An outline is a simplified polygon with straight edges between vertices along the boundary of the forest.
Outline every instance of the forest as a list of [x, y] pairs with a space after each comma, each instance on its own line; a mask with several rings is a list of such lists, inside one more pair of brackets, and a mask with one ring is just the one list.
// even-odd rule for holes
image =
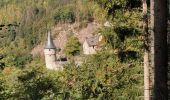
[[[168, 59], [167, 32], [167, 23], [168, 17], [164, 14], [168, 12], [167, 4], [167, 0], [156, 0], [77, 0], [0, 0], [0, 100], [153, 100], [168, 100], [168, 87], [169, 83], [168, 78]], [[68, 57], [70, 62], [63, 67], [65, 68], [61, 71], [50, 70], [46, 69], [44, 56], [39, 55], [41, 54], [33, 55], [30, 52], [38, 45], [46, 42], [46, 33], [50, 30], [54, 29], [60, 26], [78, 25], [75, 29], [77, 32], [82, 30], [90, 23], [96, 23], [101, 26], [92, 34], [97, 35], [99, 32], [103, 37], [102, 41], [98, 44], [100, 48], [95, 55], [84, 55], [81, 44], [79, 42], [77, 37], [73, 37], [77, 34], [72, 31], [68, 33], [68, 41], [64, 47], [63, 53]], [[154, 3], [158, 4], [153, 7], [158, 7], [160, 2], [163, 6], [158, 13], [151, 11], [149, 7]], [[83, 57], [83, 63], [78, 67], [73, 60], [78, 56]], [[155, 39], [156, 43], [154, 57], [151, 51], [154, 49], [151, 45], [153, 44], [151, 37], [155, 34]], [[158, 19], [165, 19], [162, 21], [152, 22], [153, 18]], [[112, 23], [110, 27], [102, 25], [106, 22]], [[145, 94], [146, 87], [149, 90], [149, 94]], [[157, 29], [158, 33], [154, 33], [153, 29]], [[163, 37], [159, 33], [166, 32]], [[166, 16], [155, 17], [158, 14]], [[163, 51], [164, 52], [157, 56], [156, 54]], [[57, 36], [59, 33], [55, 33], [53, 37]], [[156, 41], [156, 37], [160, 37], [161, 38]], [[157, 44], [163, 44], [160, 48]], [[149, 81], [146, 81], [147, 77], [149, 77]], [[159, 25], [163, 25], [161, 29]], [[148, 7], [141, 5], [147, 5]], [[152, 15], [153, 12], [155, 16]], [[163, 84], [162, 86], [158, 84]]]

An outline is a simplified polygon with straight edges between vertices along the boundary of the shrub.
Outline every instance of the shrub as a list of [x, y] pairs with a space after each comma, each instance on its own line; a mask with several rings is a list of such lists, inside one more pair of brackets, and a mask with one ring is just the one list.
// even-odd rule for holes
[[110, 47], [114, 49], [118, 48], [120, 45], [120, 40], [118, 36], [112, 28], [106, 28], [102, 29], [100, 33], [103, 35], [104, 39], [104, 44], [108, 47]]
[[68, 56], [73, 56], [80, 53], [80, 44], [77, 38], [73, 36], [71, 36], [68, 40], [68, 41], [64, 49], [65, 54]]
[[67, 23], [71, 23], [75, 22], [75, 15], [72, 9], [70, 8], [63, 8], [61, 9], [57, 9], [59, 10], [55, 13], [54, 17], [55, 23], [62, 22]]
[[[29, 68], [28, 68], [20, 70], [12, 69], [11, 73], [5, 74], [7, 73], [3, 73], [3, 77], [5, 80], [6, 87], [2, 90], [3, 92], [7, 92], [8, 96], [4, 97], [4, 99], [2, 100], [21, 100], [19, 99], [28, 100], [49, 100], [53, 99], [58, 100], [57, 97], [59, 97], [60, 93], [59, 92], [62, 84], [58, 81], [59, 79], [58, 74], [54, 73], [55, 72], [48, 71], [44, 69], [41, 67], [31, 67]], [[0, 90], [1, 88], [1, 78], [0, 80]], [[1, 96], [1, 89], [0, 91], [0, 96]], [[1, 100], [2, 97], [0, 97]], [[59, 100], [61, 100], [60, 98]], [[8, 69], [9, 71], [9, 68]], [[10, 69], [11, 71], [11, 68]]]
[[24, 55], [21, 57], [17, 56], [19, 57], [16, 57], [14, 61], [15, 61], [14, 65], [18, 67], [22, 67], [26, 64], [30, 63], [32, 60], [32, 55], [28, 54], [29, 55]]

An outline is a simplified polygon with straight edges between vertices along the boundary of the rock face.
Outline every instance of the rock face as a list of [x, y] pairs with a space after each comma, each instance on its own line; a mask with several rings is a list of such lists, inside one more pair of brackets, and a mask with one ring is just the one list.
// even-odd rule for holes
[[[94, 23], [88, 23], [86, 27], [79, 30], [76, 30], [77, 26], [78, 28], [79, 26], [78, 24], [68, 25], [59, 25], [52, 28], [52, 33], [54, 34], [52, 34], [54, 38], [53, 40], [54, 44], [57, 48], [60, 48], [60, 52], [58, 52], [59, 55], [63, 55], [64, 54], [63, 50], [67, 42], [68, 37], [69, 33], [74, 33], [74, 36], [78, 38], [79, 42], [83, 45], [83, 44], [87, 37], [92, 37], [94, 32], [96, 32], [101, 26], [101, 25]], [[32, 49], [31, 53], [33, 56], [40, 55], [42, 57], [44, 57], [43, 49], [44, 45], [44, 43], [42, 43], [36, 46], [36, 47]]]
[[64, 52], [63, 50], [67, 42], [67, 32], [65, 31], [61, 31], [54, 40], [54, 44], [57, 45], [58, 48], [60, 48], [60, 52], [57, 52], [61, 55], [65, 53]]
[[43, 50], [44, 44], [42, 43], [36, 46], [36, 47], [32, 49], [31, 53], [33, 56], [37, 56], [44, 57], [44, 53]]
[[92, 37], [94, 32], [96, 32], [100, 27], [100, 25], [99, 24], [89, 23], [88, 23], [87, 27], [80, 30], [80, 31], [75, 34], [75, 35], [79, 40], [79, 41], [82, 45], [86, 39], [87, 38]]

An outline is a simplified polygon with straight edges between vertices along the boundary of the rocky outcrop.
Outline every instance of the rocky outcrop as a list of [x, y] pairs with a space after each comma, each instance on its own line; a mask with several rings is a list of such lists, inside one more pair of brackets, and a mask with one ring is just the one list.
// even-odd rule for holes
[[[83, 43], [87, 37], [89, 37], [93, 36], [93, 33], [97, 31], [100, 27], [102, 25], [97, 24], [93, 22], [94, 23], [88, 23], [86, 27], [81, 29], [77, 30], [77, 27], [78, 29], [80, 24], [77, 23], [69, 25], [68, 24], [58, 25], [52, 28], [52, 34], [54, 43], [57, 48], [60, 48], [60, 50], [59, 54], [62, 55], [64, 54], [63, 50], [66, 44], [69, 34], [72, 33], [76, 36], [81, 44], [83, 44]], [[32, 49], [31, 53], [33, 56], [40, 55], [42, 58], [44, 54], [43, 53], [44, 43], [42, 43], [36, 46], [36, 47]]]

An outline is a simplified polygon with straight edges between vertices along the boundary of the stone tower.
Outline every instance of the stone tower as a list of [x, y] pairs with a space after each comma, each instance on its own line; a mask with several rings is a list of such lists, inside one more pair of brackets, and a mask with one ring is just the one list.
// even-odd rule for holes
[[51, 36], [51, 32], [48, 32], [48, 36], [47, 41], [44, 48], [45, 60], [46, 65], [47, 69], [56, 69], [57, 65], [56, 67], [56, 48], [54, 44]]

